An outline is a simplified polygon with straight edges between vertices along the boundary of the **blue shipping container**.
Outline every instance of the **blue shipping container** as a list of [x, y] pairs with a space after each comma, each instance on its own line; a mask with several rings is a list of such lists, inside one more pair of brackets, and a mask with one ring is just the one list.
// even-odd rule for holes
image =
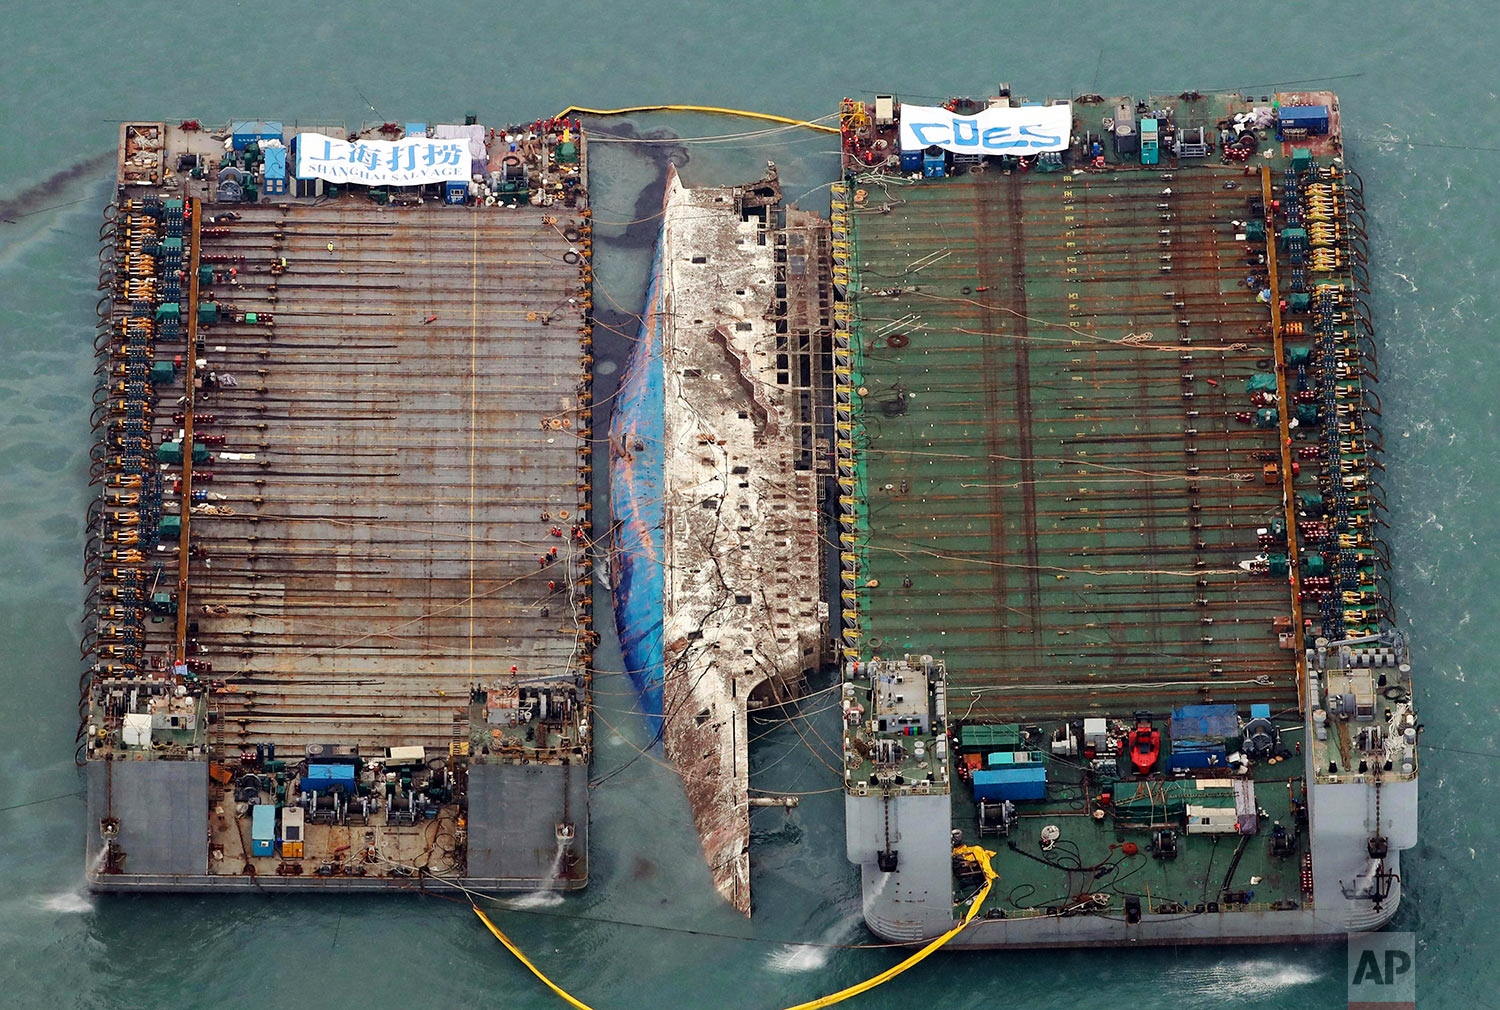
[[283, 147], [265, 148], [265, 179], [264, 191], [270, 195], [276, 195], [285, 194], [287, 189], [287, 149]]
[[283, 147], [265, 148], [265, 177], [268, 182], [274, 179], [284, 181], [287, 176], [287, 149]]
[[338, 786], [351, 795], [355, 790], [355, 766], [346, 764], [310, 764], [307, 773], [301, 778], [301, 787], [303, 791], [316, 791], [322, 793], [326, 793]]
[[985, 801], [1008, 800], [1040, 800], [1046, 797], [1046, 770], [1044, 766], [1026, 765], [999, 769], [974, 771], [972, 778], [972, 790], [975, 799]]
[[258, 142], [274, 139], [279, 140], [283, 138], [283, 124], [278, 121], [240, 121], [232, 124], [231, 129], [232, 148], [236, 151], [243, 151], [251, 140]]
[[252, 809], [252, 856], [271, 856], [275, 837], [276, 813], [276, 806], [267, 804], [257, 804]]
[[923, 153], [921, 149], [903, 150], [900, 155], [900, 169], [905, 172], [918, 172], [922, 170]]
[[1044, 758], [1040, 752], [1021, 750], [1015, 751], [1002, 751], [990, 752], [985, 763], [990, 767], [1020, 765], [1030, 763], [1040, 764]]
[[1278, 130], [1283, 131], [1290, 129], [1301, 129], [1313, 134], [1326, 134], [1330, 126], [1330, 109], [1325, 104], [1316, 106], [1283, 106], [1278, 111]]
[[1169, 758], [1169, 767], [1173, 770], [1220, 768], [1226, 766], [1226, 753], [1222, 746], [1197, 749], [1174, 749]]

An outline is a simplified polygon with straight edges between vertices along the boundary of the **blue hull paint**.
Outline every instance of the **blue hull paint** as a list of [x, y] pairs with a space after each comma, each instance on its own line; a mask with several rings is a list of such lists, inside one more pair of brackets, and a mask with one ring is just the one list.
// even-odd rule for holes
[[666, 227], [659, 234], [643, 322], [616, 396], [610, 428], [610, 467], [613, 538], [614, 612], [626, 668], [641, 693], [641, 709], [658, 733], [662, 714], [663, 637], [664, 459], [663, 328], [666, 320], [661, 280]]

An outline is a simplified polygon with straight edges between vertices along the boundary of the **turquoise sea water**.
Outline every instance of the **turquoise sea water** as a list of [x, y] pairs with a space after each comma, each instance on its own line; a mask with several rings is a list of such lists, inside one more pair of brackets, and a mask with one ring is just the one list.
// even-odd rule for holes
[[[1489, 644], [1500, 614], [1494, 570], [1500, 533], [1497, 179], [1500, 103], [1493, 62], [1500, 26], [1489, 3], [1207, 4], [1203, 2], [894, 5], [821, 2], [576, 4], [524, 9], [468, 2], [405, 6], [267, 3], [14, 5], [6, 9], [0, 100], [0, 632], [0, 1008], [403, 1007], [560, 1007], [460, 906], [432, 898], [89, 898], [82, 892], [84, 815], [73, 758], [93, 321], [99, 212], [109, 195], [117, 120], [128, 117], [438, 120], [476, 111], [486, 123], [548, 114], [565, 106], [692, 102], [824, 117], [843, 95], [879, 88], [921, 98], [990, 93], [1000, 79], [1033, 96], [1233, 88], [1268, 94], [1278, 83], [1321, 78], [1340, 92], [1352, 164], [1367, 180], [1394, 554], [1400, 616], [1413, 635], [1424, 736], [1421, 846], [1404, 859], [1406, 898], [1395, 927], [1417, 933], [1420, 1007], [1500, 1007], [1500, 951], [1492, 910], [1500, 901], [1495, 803], [1500, 685]], [[843, 860], [842, 806], [836, 794], [811, 795], [795, 812], [757, 811], [753, 838], [755, 919], [747, 924], [715, 900], [676, 776], [635, 748], [647, 740], [624, 677], [603, 675], [593, 809], [593, 885], [556, 905], [497, 909], [496, 919], [561, 982], [598, 1008], [778, 1008], [849, 984], [894, 963], [890, 951], [839, 947], [871, 940], [860, 926], [856, 871]], [[851, 1007], [1335, 1008], [1346, 1001], [1342, 946], [940, 955]], [[689, 184], [742, 182], [776, 159], [789, 192], [822, 209], [836, 163], [829, 137], [791, 131], [721, 143], [596, 145], [594, 167], [601, 310], [639, 308], [654, 223], [623, 224], [654, 211], [663, 158], [677, 158]], [[837, 722], [811, 702], [809, 723], [769, 730], [754, 748], [759, 785], [810, 792], [835, 784], [823, 763]], [[753, 123], [694, 116], [641, 116], [633, 126], [688, 138], [764, 129]], [[602, 372], [623, 362], [623, 344], [601, 345]], [[624, 312], [603, 320], [631, 329]]]

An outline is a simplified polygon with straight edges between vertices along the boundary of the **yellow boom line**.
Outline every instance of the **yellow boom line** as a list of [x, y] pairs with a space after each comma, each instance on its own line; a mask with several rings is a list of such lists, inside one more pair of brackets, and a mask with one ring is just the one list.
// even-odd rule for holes
[[565, 118], [573, 114], [600, 116], [608, 116], [661, 111], [684, 111], [717, 114], [771, 121], [831, 133], [840, 133], [838, 128], [771, 114], [717, 107], [673, 104], [641, 106], [607, 110], [572, 106], [559, 113], [556, 118]]
[[[977, 859], [985, 874], [985, 884], [972, 900], [966, 914], [956, 926], [928, 943], [903, 961], [867, 980], [829, 995], [790, 1007], [785, 1010], [820, 1010], [866, 992], [905, 972], [945, 945], [970, 925], [987, 896], [996, 877], [990, 862], [992, 853], [978, 846], [969, 846], [954, 851], [972, 855]], [[550, 989], [577, 1010], [594, 1010], [556, 984], [530, 961], [525, 955], [476, 905], [472, 905], [474, 912], [494, 936], [529, 970]]]

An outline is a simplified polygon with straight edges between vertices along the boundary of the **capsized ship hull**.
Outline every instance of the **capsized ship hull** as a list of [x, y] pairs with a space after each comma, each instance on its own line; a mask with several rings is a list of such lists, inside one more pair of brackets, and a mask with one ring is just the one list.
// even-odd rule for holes
[[658, 724], [665, 753], [681, 776], [716, 889], [740, 912], [750, 911], [748, 718], [751, 708], [782, 703], [801, 693], [804, 675], [825, 662], [828, 610], [821, 586], [816, 427], [819, 331], [826, 332], [826, 223], [816, 216], [782, 208], [775, 171], [747, 187], [689, 189], [670, 171], [647, 311], [616, 406], [611, 443], [615, 531], [616, 614], [627, 663], [642, 687], [644, 706]]

